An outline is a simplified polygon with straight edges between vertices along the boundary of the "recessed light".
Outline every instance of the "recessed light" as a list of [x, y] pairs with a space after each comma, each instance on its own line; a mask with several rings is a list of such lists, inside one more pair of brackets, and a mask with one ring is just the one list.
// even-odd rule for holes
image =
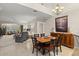
[[44, 3], [41, 3], [41, 5], [44, 5]]
[[37, 10], [33, 10], [33, 12], [37, 12]]

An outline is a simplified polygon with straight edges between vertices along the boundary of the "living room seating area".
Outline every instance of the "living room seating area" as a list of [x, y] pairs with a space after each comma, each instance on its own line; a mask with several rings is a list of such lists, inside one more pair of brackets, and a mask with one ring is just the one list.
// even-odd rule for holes
[[15, 42], [20, 42], [21, 43], [27, 40], [28, 38], [29, 40], [29, 36], [28, 32], [23, 32], [19, 33], [17, 35], [17, 32], [14, 36], [15, 40]]

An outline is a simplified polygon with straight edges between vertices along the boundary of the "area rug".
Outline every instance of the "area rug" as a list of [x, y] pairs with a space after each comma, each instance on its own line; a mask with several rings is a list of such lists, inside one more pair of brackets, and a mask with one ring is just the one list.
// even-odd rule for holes
[[79, 48], [76, 48], [73, 53], [72, 56], [79, 56]]

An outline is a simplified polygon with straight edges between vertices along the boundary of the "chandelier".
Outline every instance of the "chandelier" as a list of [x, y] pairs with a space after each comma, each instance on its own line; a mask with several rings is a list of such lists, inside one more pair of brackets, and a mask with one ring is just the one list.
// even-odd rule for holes
[[57, 15], [58, 15], [63, 11], [64, 7], [59, 5], [58, 3], [56, 6], [52, 11]]

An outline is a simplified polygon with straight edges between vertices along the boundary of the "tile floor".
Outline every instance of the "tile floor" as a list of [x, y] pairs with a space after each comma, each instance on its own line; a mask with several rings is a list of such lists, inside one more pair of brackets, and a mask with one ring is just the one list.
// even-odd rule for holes
[[[31, 39], [29, 39], [22, 43], [16, 43], [13, 37], [13, 35], [5, 35], [2, 37], [0, 37], [0, 56], [36, 56], [36, 53], [33, 53], [32, 55], [32, 44]], [[72, 54], [74, 50], [75, 49], [72, 49], [62, 46], [62, 52], [63, 53], [59, 52], [59, 56], [72, 56]], [[40, 53], [37, 55], [42, 56], [42, 54]], [[51, 56], [53, 56], [53, 52], [51, 52]], [[49, 56], [49, 54], [46, 54], [46, 56]]]

